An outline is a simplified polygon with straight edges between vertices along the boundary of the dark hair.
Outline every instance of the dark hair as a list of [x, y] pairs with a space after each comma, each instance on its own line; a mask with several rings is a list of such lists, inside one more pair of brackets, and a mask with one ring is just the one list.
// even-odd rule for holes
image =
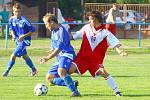
[[21, 7], [19, 3], [15, 3], [13, 6], [13, 8], [20, 9], [21, 9]]
[[56, 23], [58, 23], [58, 21], [56, 17], [57, 16], [52, 16], [51, 20], [55, 22]]
[[101, 24], [103, 22], [103, 18], [101, 13], [98, 11], [90, 11], [92, 12], [89, 12], [85, 15], [88, 17], [90, 16], [95, 17]]
[[58, 21], [55, 15], [50, 13], [48, 13], [43, 17], [43, 21], [44, 19], [48, 19], [48, 22], [53, 21], [56, 23], [58, 23]]

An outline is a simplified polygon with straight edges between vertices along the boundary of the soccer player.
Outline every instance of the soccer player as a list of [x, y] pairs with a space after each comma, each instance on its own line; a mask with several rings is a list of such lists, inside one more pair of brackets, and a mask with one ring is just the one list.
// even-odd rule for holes
[[34, 76], [37, 72], [37, 70], [33, 64], [30, 58], [27, 54], [26, 47], [29, 46], [30, 46], [31, 36], [32, 33], [35, 32], [35, 29], [31, 24], [25, 17], [21, 15], [21, 6], [17, 3], [13, 5], [13, 11], [14, 17], [13, 15], [10, 19], [10, 30], [12, 35], [12, 39], [15, 41], [16, 45], [16, 47], [11, 56], [6, 69], [4, 73], [3, 72], [3, 77], [6, 77], [8, 74], [10, 70], [13, 66], [15, 63], [16, 57], [22, 57], [25, 61], [26, 63], [32, 71], [31, 74], [31, 76]]
[[89, 23], [82, 27], [80, 31], [76, 32], [76, 34], [73, 34], [72, 38], [75, 40], [79, 38], [82, 38], [82, 43], [79, 51], [72, 65], [70, 70], [70, 74], [75, 72], [78, 71], [78, 73], [83, 74], [88, 70], [93, 77], [101, 76], [105, 78], [109, 85], [115, 93], [116, 96], [120, 96], [122, 95], [119, 90], [114, 80], [111, 75], [107, 72], [103, 65], [103, 62], [108, 46], [110, 46], [115, 50], [117, 51], [119, 55], [123, 56], [127, 56], [127, 53], [120, 48], [121, 45], [119, 41], [111, 32], [106, 29], [104, 25], [102, 25], [102, 17], [100, 12], [96, 11], [94, 11], [87, 13], [87, 14], [89, 21]]
[[118, 16], [123, 20], [122, 16], [120, 15], [119, 10], [117, 6], [118, 6], [115, 2], [112, 6], [112, 7], [109, 11], [107, 19], [106, 18], [106, 23], [108, 23], [110, 24], [106, 24], [106, 28], [112, 33], [115, 35], [116, 33], [116, 16]]
[[48, 83], [51, 83], [55, 85], [63, 86], [67, 86], [72, 93], [72, 95], [73, 97], [80, 96], [80, 94], [76, 88], [77, 82], [73, 81], [71, 77], [68, 72], [73, 61], [75, 57], [75, 53], [73, 48], [70, 43], [70, 38], [69, 34], [65, 28], [60, 24], [59, 24], [57, 19], [54, 15], [47, 13], [43, 18], [44, 24], [45, 22], [45, 27], [50, 31], [51, 31], [52, 48], [47, 56], [44, 57], [40, 59], [40, 63], [44, 63], [56, 56], [57, 60], [57, 64], [56, 62], [53, 66], [51, 66], [46, 76], [46, 81], [47, 79]]

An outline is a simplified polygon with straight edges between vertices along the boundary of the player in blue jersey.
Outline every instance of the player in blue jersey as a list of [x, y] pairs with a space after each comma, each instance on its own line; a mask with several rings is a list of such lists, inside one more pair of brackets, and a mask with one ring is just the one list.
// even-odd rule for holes
[[40, 59], [40, 63], [44, 63], [56, 56], [57, 60], [57, 64], [56, 62], [53, 66], [51, 66], [46, 76], [46, 80], [50, 83], [54, 84], [55, 85], [63, 86], [67, 86], [72, 93], [72, 95], [73, 97], [80, 96], [80, 94], [77, 89], [76, 84], [77, 86], [77, 81], [73, 81], [70, 75], [69, 74], [69, 70], [71, 66], [73, 59], [74, 61], [75, 55], [74, 49], [71, 45], [70, 42], [70, 38], [69, 34], [66, 30], [62, 25], [58, 23], [57, 19], [54, 15], [50, 14], [46, 14], [43, 18], [43, 20], [47, 29], [51, 31], [52, 48], [47, 56]]
[[6, 69], [4, 73], [3, 72], [3, 76], [6, 77], [8, 74], [10, 70], [13, 66], [15, 63], [16, 57], [22, 57], [25, 61], [26, 63], [32, 71], [31, 74], [31, 76], [34, 76], [37, 72], [37, 70], [33, 64], [30, 58], [27, 54], [26, 47], [29, 46], [30, 46], [31, 36], [32, 33], [35, 32], [35, 29], [31, 24], [25, 17], [21, 15], [21, 6], [17, 3], [13, 5], [13, 11], [14, 17], [13, 15], [10, 19], [10, 30], [12, 35], [12, 39], [15, 41], [16, 45], [16, 47], [14, 51], [11, 56]]

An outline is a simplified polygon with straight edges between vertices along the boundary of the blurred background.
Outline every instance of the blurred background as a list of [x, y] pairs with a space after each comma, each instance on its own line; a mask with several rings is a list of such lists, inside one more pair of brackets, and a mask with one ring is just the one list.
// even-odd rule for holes
[[[0, 0], [0, 38], [5, 38], [6, 36], [6, 26], [8, 22], [9, 17], [12, 16], [12, 5], [17, 2], [19, 2], [22, 6], [23, 11], [23, 15], [27, 17], [34, 25], [35, 26], [37, 31], [36, 32], [32, 37], [36, 39], [39, 37], [50, 37], [50, 32], [46, 30], [44, 25], [43, 24], [42, 17], [48, 12], [50, 12], [56, 15], [58, 19], [59, 23], [61, 23], [71, 32], [79, 30], [84, 24], [86, 21], [85, 17], [84, 17], [86, 12], [93, 10], [95, 10], [99, 11], [103, 14], [104, 22], [108, 14], [109, 9], [112, 7], [112, 3], [118, 3], [120, 11], [119, 9], [120, 14], [124, 17], [124, 21], [118, 16], [117, 18], [116, 16], [117, 30], [117, 37], [125, 39], [126, 38], [138, 38], [139, 26], [140, 24], [140, 29], [142, 36], [142, 38], [150, 38], [150, 24], [146, 24], [150, 22], [150, 11], [149, 13], [150, 7], [150, 1], [148, 0]], [[8, 31], [8, 37], [12, 37], [11, 36]], [[125, 24], [122, 22], [126, 21], [127, 23]]]

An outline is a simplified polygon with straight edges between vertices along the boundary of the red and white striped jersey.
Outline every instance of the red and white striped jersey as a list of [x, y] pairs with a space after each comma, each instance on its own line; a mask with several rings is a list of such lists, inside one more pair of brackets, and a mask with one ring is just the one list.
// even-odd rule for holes
[[90, 63], [90, 62], [93, 63], [97, 63], [102, 64], [103, 62], [103, 60], [105, 56], [105, 54], [107, 50], [108, 46], [114, 47], [119, 44], [120, 44], [119, 40], [109, 31], [102, 25], [99, 27], [95, 29], [92, 25], [88, 24], [84, 26], [83, 26], [80, 31], [76, 32], [76, 34], [73, 34], [73, 37], [75, 40], [79, 38], [82, 38], [82, 43], [79, 51], [76, 58], [84, 59], [84, 61], [86, 61]]

